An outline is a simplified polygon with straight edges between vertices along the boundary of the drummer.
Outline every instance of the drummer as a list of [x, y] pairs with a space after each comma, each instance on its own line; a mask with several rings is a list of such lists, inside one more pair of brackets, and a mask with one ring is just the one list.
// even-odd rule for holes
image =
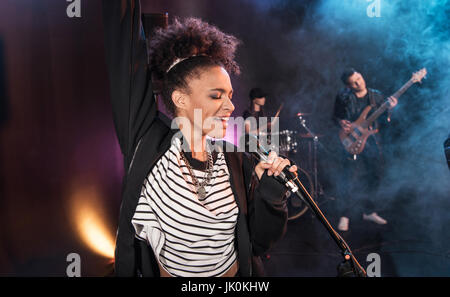
[[[244, 122], [245, 134], [241, 136], [240, 147], [244, 147], [246, 152], [250, 152], [254, 150], [255, 138], [248, 137], [251, 135], [256, 136], [260, 140], [271, 142], [266, 138], [270, 130], [270, 123], [267, 117], [265, 112], [264, 107], [266, 100], [267, 93], [260, 88], [256, 87], [250, 90], [249, 94], [250, 104], [249, 108], [245, 110], [243, 114]], [[259, 138], [263, 135], [263, 139]]]
[[267, 119], [267, 125], [260, 127], [260, 118], [266, 117], [264, 109], [267, 94], [260, 88], [256, 87], [251, 89], [249, 93], [250, 103], [250, 107], [244, 111], [243, 116], [245, 120], [244, 124], [245, 126], [245, 134], [258, 135], [262, 132], [267, 132], [270, 128], [270, 123]]

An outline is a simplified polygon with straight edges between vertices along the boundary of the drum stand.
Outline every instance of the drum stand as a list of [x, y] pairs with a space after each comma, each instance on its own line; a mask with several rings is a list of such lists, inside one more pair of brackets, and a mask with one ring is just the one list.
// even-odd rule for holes
[[[318, 181], [317, 155], [319, 138], [316, 134], [312, 132], [310, 128], [306, 125], [306, 121], [300, 113], [297, 115], [299, 119], [301, 124], [312, 138], [313, 140], [313, 154], [312, 158], [313, 160], [312, 164], [313, 184], [314, 191], [313, 192], [313, 196], [312, 198], [316, 201], [318, 201], [318, 197], [320, 196], [318, 195], [326, 196], [324, 192], [322, 187]], [[328, 199], [333, 200], [335, 200], [335, 198], [330, 196]], [[320, 194], [319, 194], [319, 190], [320, 190]]]

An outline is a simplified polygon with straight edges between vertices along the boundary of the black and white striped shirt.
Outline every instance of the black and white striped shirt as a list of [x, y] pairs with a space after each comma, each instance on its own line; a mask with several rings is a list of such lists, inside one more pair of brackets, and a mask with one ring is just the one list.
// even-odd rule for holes
[[[137, 238], [147, 241], [151, 246], [157, 259], [163, 268], [173, 276], [196, 277], [205, 277], [220, 276], [227, 271], [237, 259], [234, 241], [238, 210], [230, 184], [228, 168], [223, 153], [219, 152], [213, 168], [213, 172], [209, 184], [205, 186], [207, 193], [205, 199], [199, 200], [188, 169], [180, 155], [181, 146], [179, 139], [175, 139], [168, 151], [157, 162], [144, 182], [140, 198], [132, 220], [136, 233]], [[201, 183], [206, 174], [202, 171], [193, 169], [194, 174]]]

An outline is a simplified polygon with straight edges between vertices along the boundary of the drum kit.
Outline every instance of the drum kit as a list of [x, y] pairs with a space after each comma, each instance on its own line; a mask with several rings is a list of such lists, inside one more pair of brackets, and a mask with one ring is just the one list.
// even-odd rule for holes
[[[312, 114], [306, 113], [299, 113], [296, 115], [302, 128], [295, 130], [281, 130], [278, 132], [272, 131], [271, 136], [278, 136], [278, 150], [280, 155], [299, 161], [300, 165], [298, 171], [299, 179], [305, 187], [313, 199], [317, 202], [319, 197], [324, 195], [323, 190], [318, 180], [317, 156], [319, 139], [322, 135], [315, 134], [307, 125], [307, 118]], [[308, 209], [307, 204], [300, 199], [295, 195], [291, 195], [288, 191], [288, 220], [293, 220], [298, 218], [304, 214]], [[303, 131], [300, 134], [299, 130]], [[332, 196], [330, 199], [334, 199]]]

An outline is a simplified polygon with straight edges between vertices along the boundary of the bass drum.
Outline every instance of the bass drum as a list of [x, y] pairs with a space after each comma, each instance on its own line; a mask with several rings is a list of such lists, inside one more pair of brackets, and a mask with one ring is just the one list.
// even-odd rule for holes
[[[293, 220], [298, 218], [304, 214], [309, 208], [307, 204], [296, 195], [288, 191], [287, 205], [288, 211], [288, 220]], [[304, 186], [312, 198], [315, 194], [313, 193], [314, 189], [312, 180], [309, 174], [304, 170], [300, 168], [298, 171], [298, 176], [300, 181]]]

